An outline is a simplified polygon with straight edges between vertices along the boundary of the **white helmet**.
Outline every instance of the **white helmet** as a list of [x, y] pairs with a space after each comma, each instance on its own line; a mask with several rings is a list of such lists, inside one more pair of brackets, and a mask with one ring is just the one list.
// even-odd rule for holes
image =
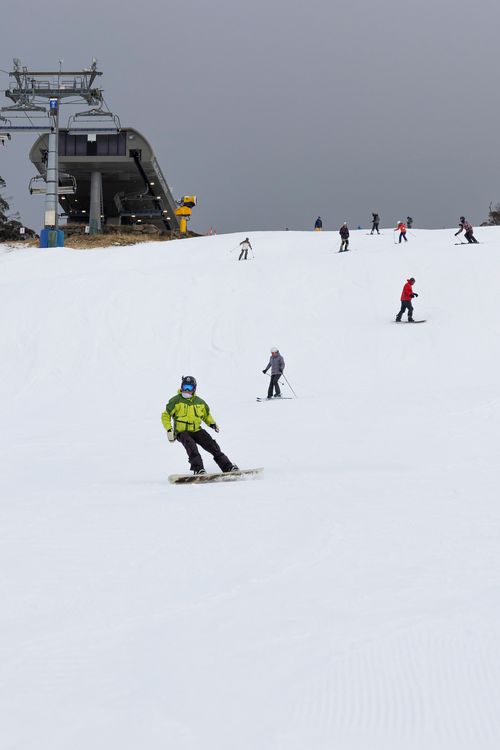
[[280, 350], [276, 347], [271, 347], [270, 350], [271, 353], [274, 353], [279, 351]]

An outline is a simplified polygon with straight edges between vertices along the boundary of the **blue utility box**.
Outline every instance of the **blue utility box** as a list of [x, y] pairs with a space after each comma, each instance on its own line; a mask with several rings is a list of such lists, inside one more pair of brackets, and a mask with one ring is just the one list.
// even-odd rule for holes
[[39, 247], [42, 248], [60, 247], [64, 247], [64, 234], [63, 230], [59, 229], [55, 230], [45, 228], [40, 231], [40, 240]]

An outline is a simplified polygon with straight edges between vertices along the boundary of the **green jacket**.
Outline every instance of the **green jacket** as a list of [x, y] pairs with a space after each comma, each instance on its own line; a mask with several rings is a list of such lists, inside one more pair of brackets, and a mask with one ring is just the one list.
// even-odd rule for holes
[[202, 420], [209, 426], [215, 424], [215, 420], [212, 416], [208, 404], [202, 399], [195, 395], [188, 398], [184, 398], [179, 390], [176, 395], [169, 400], [161, 417], [163, 425], [167, 431], [172, 429], [172, 418], [173, 420], [173, 428], [175, 433], [186, 431], [194, 432], [200, 430]]

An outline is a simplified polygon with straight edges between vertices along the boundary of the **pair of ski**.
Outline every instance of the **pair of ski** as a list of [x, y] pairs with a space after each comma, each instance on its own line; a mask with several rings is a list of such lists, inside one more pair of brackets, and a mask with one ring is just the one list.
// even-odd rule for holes
[[257, 402], [272, 401], [292, 400], [292, 397], [279, 396], [281, 397], [256, 397]]

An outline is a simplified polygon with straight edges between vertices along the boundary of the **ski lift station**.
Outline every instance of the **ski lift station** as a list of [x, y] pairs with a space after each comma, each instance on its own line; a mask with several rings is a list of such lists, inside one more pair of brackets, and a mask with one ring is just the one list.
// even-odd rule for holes
[[[178, 230], [177, 206], [150, 145], [144, 136], [132, 128], [108, 130], [109, 132], [97, 132], [97, 123], [89, 123], [83, 127], [79, 122], [78, 127], [59, 128], [58, 158], [59, 166], [59, 203], [67, 222], [89, 224], [92, 228], [103, 223], [123, 225], [150, 223], [163, 230]], [[30, 182], [30, 192], [44, 191], [48, 149], [48, 134], [42, 134], [36, 141], [30, 151], [30, 159], [40, 174]]]
[[[59, 216], [66, 218], [68, 224], [84, 224], [92, 235], [101, 232], [105, 224], [123, 225], [152, 224], [161, 230], [187, 233], [187, 225], [197, 198], [192, 195], [175, 200], [149, 142], [143, 135], [133, 128], [122, 128], [118, 116], [108, 109], [101, 89], [96, 84], [102, 72], [97, 70], [97, 61], [93, 60], [91, 66], [80, 71], [62, 71], [62, 60], [58, 71], [30, 71], [15, 58], [14, 68], [8, 75], [14, 80], [4, 94], [14, 103], [0, 108], [0, 138], [5, 144], [17, 132], [35, 132], [38, 137], [30, 151], [30, 159], [39, 173], [30, 180], [29, 190], [32, 195], [41, 194], [45, 196], [45, 221], [41, 236], [41, 246], [51, 246], [63, 243], [65, 234], [59, 227]], [[89, 109], [71, 114], [65, 128], [60, 125], [60, 106], [74, 101], [86, 103]]]

